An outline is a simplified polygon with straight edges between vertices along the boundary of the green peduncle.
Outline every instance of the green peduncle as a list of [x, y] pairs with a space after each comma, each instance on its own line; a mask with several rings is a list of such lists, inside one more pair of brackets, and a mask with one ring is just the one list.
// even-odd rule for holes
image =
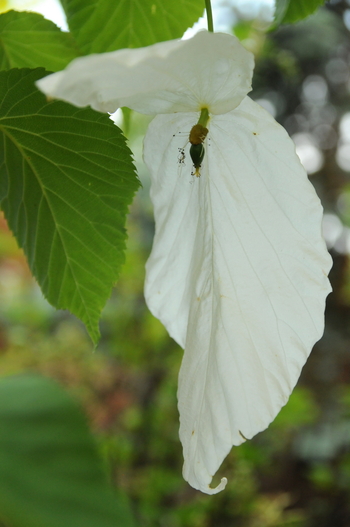
[[196, 123], [199, 124], [205, 127], [206, 127], [209, 120], [209, 112], [207, 108], [203, 108], [202, 107], [201, 112], [198, 122]]
[[213, 32], [214, 32], [213, 23], [212, 11], [211, 6], [211, 1], [209, 0], [205, 0], [205, 6], [207, 15], [208, 31]]

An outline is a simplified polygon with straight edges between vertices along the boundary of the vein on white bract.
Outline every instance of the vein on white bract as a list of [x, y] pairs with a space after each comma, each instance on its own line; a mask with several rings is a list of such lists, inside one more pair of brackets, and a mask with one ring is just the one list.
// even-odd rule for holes
[[[331, 290], [327, 276], [331, 266], [331, 260], [321, 235], [322, 206], [295, 152], [294, 145], [283, 128], [262, 108], [248, 97], [253, 69], [253, 58], [234, 36], [203, 31], [186, 41], [170, 41], [139, 49], [129, 49], [76, 59], [64, 70], [40, 80], [37, 86], [49, 96], [63, 99], [78, 106], [89, 105], [102, 112], [114, 112], [119, 106], [127, 106], [142, 113], [157, 114], [148, 129], [144, 142], [144, 158], [151, 175], [156, 231], [151, 254], [146, 265], [145, 298], [152, 313], [163, 322], [169, 333], [185, 350], [179, 377], [178, 400], [180, 415], [180, 434], [184, 455], [183, 477], [195, 488], [209, 494], [217, 493], [226, 486], [226, 478], [215, 488], [210, 487], [211, 480], [233, 445], [238, 445], [266, 428], [287, 401], [314, 344], [323, 334], [325, 298]], [[194, 185], [187, 184], [192, 170], [178, 169], [179, 145], [174, 138], [178, 132], [192, 129], [200, 120], [204, 110], [209, 114], [206, 125], [209, 140], [203, 137], [205, 152], [195, 167]]]

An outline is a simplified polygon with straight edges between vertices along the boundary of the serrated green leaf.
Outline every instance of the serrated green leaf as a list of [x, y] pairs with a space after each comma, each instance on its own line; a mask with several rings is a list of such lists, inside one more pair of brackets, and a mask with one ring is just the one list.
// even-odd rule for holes
[[0, 519], [13, 527], [131, 527], [135, 525], [128, 508], [124, 502], [114, 494], [108, 485], [99, 460], [96, 448], [85, 419], [80, 410], [67, 394], [55, 382], [37, 375], [20, 375], [0, 379]]
[[113, 2], [109, 0], [60, 0], [65, 11], [70, 29], [79, 46], [85, 54], [106, 52], [123, 48], [130, 48], [146, 46], [157, 42], [181, 37], [186, 29], [191, 26], [204, 12], [204, 0], [169, 0], [165, 2], [161, 0], [120, 0]]
[[124, 259], [126, 233], [124, 227], [128, 206], [140, 183], [135, 174], [130, 151], [121, 132], [107, 116], [87, 108], [79, 109], [61, 101], [47, 102], [45, 96], [35, 88], [34, 82], [45, 74], [44, 70], [13, 70], [0, 73], [0, 140], [3, 146], [0, 151], [0, 192], [1, 206], [18, 243], [24, 249], [31, 269], [48, 301], [57, 308], [68, 309], [85, 323], [94, 343], [99, 339], [98, 322], [101, 311], [109, 297]]
[[51, 71], [58, 71], [65, 68], [70, 61], [81, 55], [73, 38], [69, 33], [60, 31], [56, 25], [39, 14], [26, 12], [9, 11], [0, 15], [0, 69], [5, 70], [18, 67], [19, 68], [26, 67], [30, 68], [43, 67]]
[[313, 13], [319, 7], [325, 3], [325, 0], [276, 0], [275, 21], [276, 25], [281, 24], [285, 24], [294, 23], [307, 17]]

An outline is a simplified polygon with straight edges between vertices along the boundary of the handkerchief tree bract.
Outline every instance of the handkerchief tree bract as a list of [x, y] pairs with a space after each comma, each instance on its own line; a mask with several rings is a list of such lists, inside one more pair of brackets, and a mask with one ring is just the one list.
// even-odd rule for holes
[[[211, 495], [225, 488], [226, 478], [215, 488], [210, 487], [211, 480], [233, 445], [238, 445], [266, 428], [287, 401], [313, 345], [323, 334], [325, 298], [331, 290], [327, 276], [332, 263], [321, 234], [322, 207], [287, 133], [265, 110], [249, 98], [254, 63], [252, 54], [232, 35], [202, 31], [188, 40], [170, 40], [134, 49], [126, 49], [76, 58], [63, 70], [41, 79], [36, 84], [50, 99], [59, 99], [80, 107], [88, 106], [102, 113], [112, 113], [122, 106], [154, 116], [144, 140], [144, 159], [151, 175], [156, 231], [152, 251], [146, 266], [145, 298], [150, 309], [185, 351], [179, 378], [180, 435], [184, 454], [183, 477], [195, 488]], [[46, 204], [54, 203], [53, 216], [57, 218], [63, 209], [73, 211], [70, 228], [61, 226], [52, 241], [52, 248], [79, 243], [79, 229], [97, 228], [99, 207], [93, 208], [83, 215], [90, 191], [109, 208], [118, 206], [118, 186], [127, 185], [129, 174], [115, 182], [114, 202], [107, 183], [102, 192], [98, 186], [99, 175], [79, 179], [70, 203], [41, 200], [38, 211]], [[97, 272], [82, 265], [79, 255], [84, 248], [80, 247], [67, 259], [65, 279], [69, 280], [73, 274]], [[58, 124], [57, 110], [54, 114], [55, 131], [46, 131], [41, 122], [40, 134], [46, 139], [58, 140], [67, 131]], [[81, 144], [80, 156], [89, 161], [99, 159], [98, 146], [92, 153]], [[109, 217], [104, 236], [113, 254], [111, 232], [114, 216]], [[59, 198], [56, 178], [44, 189]], [[289, 2], [288, 10], [277, 10], [280, 20], [289, 15], [293, 4]], [[86, 110], [76, 110], [77, 118], [90, 119]], [[87, 286], [82, 283], [76, 295]], [[78, 160], [73, 169], [79, 172]], [[71, 177], [63, 170], [62, 177]], [[50, 291], [49, 279], [44, 280]], [[52, 259], [45, 265], [55, 265]]]

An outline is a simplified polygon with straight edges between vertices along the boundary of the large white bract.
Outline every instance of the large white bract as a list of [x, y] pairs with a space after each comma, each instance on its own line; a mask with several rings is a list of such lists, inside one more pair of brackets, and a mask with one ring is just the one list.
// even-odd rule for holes
[[[195, 488], [209, 494], [217, 493], [226, 486], [226, 477], [214, 490], [210, 486], [211, 480], [233, 445], [238, 445], [266, 428], [287, 401], [313, 345], [323, 334], [325, 298], [331, 290], [327, 276], [332, 262], [321, 235], [322, 206], [296, 155], [293, 143], [285, 131], [269, 114], [246, 95], [250, 89], [253, 59], [234, 36], [201, 32], [188, 41], [171, 41], [140, 49], [126, 50], [76, 59], [67, 69], [38, 81], [39, 87], [50, 96], [64, 99], [79, 106], [90, 105], [97, 110], [113, 112], [120, 106], [127, 106], [141, 112], [158, 114], [150, 125], [144, 141], [144, 158], [152, 177], [151, 197], [154, 205], [156, 232], [151, 255], [147, 263], [145, 294], [149, 308], [164, 324], [173, 338], [185, 349], [179, 380], [180, 435], [184, 453], [184, 478]], [[178, 132], [190, 131], [203, 108], [208, 108], [210, 117], [200, 178], [190, 176], [192, 167], [187, 146], [185, 150], [185, 164], [178, 165], [178, 155], [185, 139]]]

